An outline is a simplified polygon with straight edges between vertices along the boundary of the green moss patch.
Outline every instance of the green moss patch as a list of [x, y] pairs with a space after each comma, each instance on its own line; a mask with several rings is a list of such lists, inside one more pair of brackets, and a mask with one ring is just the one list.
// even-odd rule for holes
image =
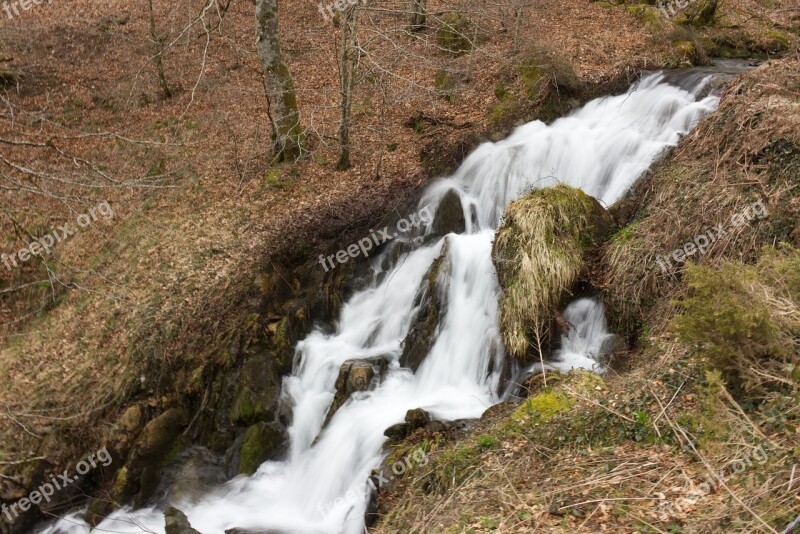
[[762, 381], [754, 370], [785, 374], [787, 365], [798, 363], [798, 346], [800, 342], [800, 302], [797, 291], [800, 278], [798, 267], [800, 260], [797, 250], [789, 247], [781, 251], [768, 247], [757, 265], [749, 266], [733, 261], [726, 262], [718, 269], [694, 265], [687, 266], [685, 280], [691, 291], [690, 295], [678, 302], [684, 312], [673, 321], [673, 326], [682, 340], [692, 344], [699, 355], [707, 359], [711, 368], [718, 370], [729, 385], [737, 392], [756, 389]]
[[250, 475], [256, 472], [259, 466], [271, 457], [275, 450], [279, 449], [283, 442], [284, 437], [282, 433], [270, 425], [263, 423], [259, 423], [248, 428], [245, 434], [240, 451], [239, 469], [239, 473]]
[[454, 56], [459, 56], [472, 50], [474, 46], [473, 40], [475, 31], [471, 22], [465, 14], [459, 11], [450, 11], [442, 17], [439, 28], [437, 32], [437, 40], [439, 47], [448, 53]]

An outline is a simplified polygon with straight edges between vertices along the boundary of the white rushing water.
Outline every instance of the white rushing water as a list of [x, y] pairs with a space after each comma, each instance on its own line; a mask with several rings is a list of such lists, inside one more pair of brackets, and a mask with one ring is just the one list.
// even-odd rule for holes
[[[506, 140], [479, 146], [452, 177], [434, 183], [419, 203], [434, 211], [442, 197], [453, 188], [460, 195], [467, 219], [467, 231], [462, 235], [451, 234], [416, 247], [393, 263], [379, 258], [375, 265], [392, 264], [388, 269], [377, 268], [372, 286], [352, 296], [343, 308], [334, 333], [314, 331], [298, 345], [294, 375], [285, 381], [284, 392], [294, 405], [290, 453], [286, 461], [265, 463], [254, 476], [234, 479], [197, 502], [169, 502], [186, 513], [193, 527], [204, 534], [219, 534], [236, 527], [254, 531], [311, 534], [364, 533], [365, 498], [341, 498], [346, 495], [361, 494], [372, 469], [381, 465], [385, 429], [403, 420], [407, 410], [421, 407], [442, 421], [477, 417], [498, 401], [503, 350], [498, 329], [499, 286], [491, 259], [492, 240], [507, 204], [530, 189], [564, 183], [582, 189], [608, 206], [621, 198], [658, 157], [718, 104], [717, 96], [699, 97], [700, 85], [691, 92], [662, 82], [660, 73], [648, 76], [625, 94], [592, 101], [578, 111], [549, 125], [536, 121], [520, 127]], [[438, 278], [444, 308], [433, 347], [416, 374], [398, 364], [403, 342], [415, 316], [415, 295], [434, 261], [441, 253], [447, 254]], [[579, 327], [566, 339], [557, 360], [565, 367], [598, 367], [593, 355], [599, 338], [607, 334], [600, 304], [581, 300], [565, 312], [568, 319]], [[333, 398], [339, 368], [346, 360], [387, 358], [391, 361], [387, 374], [373, 391], [357, 393], [322, 427]], [[97, 532], [164, 532], [164, 516], [158, 509], [120, 510], [98, 527]], [[48, 534], [89, 532], [80, 514], [74, 514], [45, 529]]]

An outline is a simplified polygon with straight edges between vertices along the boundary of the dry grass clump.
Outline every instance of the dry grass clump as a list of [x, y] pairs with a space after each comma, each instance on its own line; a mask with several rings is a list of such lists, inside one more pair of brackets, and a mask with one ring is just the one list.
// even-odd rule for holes
[[524, 358], [534, 341], [541, 345], [554, 309], [558, 306], [564, 294], [570, 290], [583, 269], [583, 256], [588, 247], [598, 244], [600, 239], [610, 228], [611, 217], [596, 200], [577, 189], [560, 185], [553, 188], [536, 190], [511, 204], [506, 211], [504, 222], [497, 235], [493, 253], [500, 283], [504, 290], [501, 302], [501, 328], [507, 349], [517, 358]]
[[[695, 254], [689, 259], [708, 265], [718, 265], [727, 258], [754, 262], [762, 246], [784, 241], [794, 246], [800, 245], [800, 200], [795, 192], [800, 182], [800, 59], [787, 59], [768, 63], [737, 80], [725, 92], [719, 109], [682, 142], [679, 148], [655, 173], [645, 187], [634, 223], [614, 236], [605, 250], [606, 271], [603, 280], [617, 328], [635, 329], [652, 307], [676, 291], [684, 264], [673, 261], [670, 268], [662, 269], [657, 261], [659, 256], [667, 256], [698, 236], [722, 225], [725, 233], [717, 236], [703, 254]], [[767, 213], [766, 219], [756, 218], [744, 225], [733, 224], [734, 217], [745, 212], [755, 202], [761, 202]]]

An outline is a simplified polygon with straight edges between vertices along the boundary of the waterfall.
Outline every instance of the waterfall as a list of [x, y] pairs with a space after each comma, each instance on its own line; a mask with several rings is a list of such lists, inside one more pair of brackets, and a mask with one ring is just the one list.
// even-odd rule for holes
[[[492, 243], [506, 205], [529, 190], [561, 183], [580, 188], [606, 205], [619, 201], [649, 166], [719, 104], [716, 95], [701, 97], [705, 79], [686, 89], [665, 82], [661, 73], [647, 75], [624, 94], [594, 100], [572, 114], [547, 125], [537, 120], [518, 128], [505, 140], [479, 146], [453, 176], [435, 182], [419, 201], [434, 213], [444, 195], [455, 190], [461, 199], [467, 225], [466, 232], [422, 241], [394, 261], [387, 257], [375, 259], [373, 284], [353, 296], [344, 306], [332, 334], [316, 329], [297, 345], [294, 375], [285, 380], [284, 394], [294, 406], [289, 457], [284, 461], [264, 463], [253, 477], [240, 476], [219, 488], [212, 488], [201, 501], [170, 503], [186, 513], [193, 527], [204, 534], [219, 534], [236, 527], [252, 531], [307, 534], [363, 534], [366, 502], [363, 487], [372, 470], [381, 464], [385, 429], [404, 420], [407, 410], [421, 407], [440, 420], [477, 418], [500, 399], [500, 370], [504, 356], [498, 325], [500, 290], [491, 257]], [[414, 297], [438, 256], [444, 255], [438, 276], [443, 282], [437, 288], [443, 308], [431, 351], [415, 373], [398, 365], [403, 343], [418, 310]], [[598, 340], [607, 334], [601, 304], [580, 300], [564, 312], [569, 321], [580, 326], [564, 340], [554, 361], [569, 366], [594, 366]], [[348, 360], [388, 360], [388, 370], [374, 390], [357, 393], [322, 427], [334, 397], [335, 383], [341, 364]], [[117, 511], [97, 528], [96, 532], [164, 532], [164, 516], [157, 508]], [[44, 529], [48, 534], [89, 532], [80, 514], [73, 514]]]

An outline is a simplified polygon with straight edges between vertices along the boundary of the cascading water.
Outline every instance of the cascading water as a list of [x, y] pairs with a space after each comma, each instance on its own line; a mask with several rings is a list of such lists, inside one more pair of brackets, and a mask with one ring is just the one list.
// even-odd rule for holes
[[[500, 370], [504, 356], [498, 328], [499, 287], [491, 258], [492, 242], [506, 205], [530, 189], [563, 183], [580, 188], [607, 205], [619, 200], [658, 157], [718, 104], [717, 96], [698, 97], [705, 82], [696, 82], [689, 90], [665, 83], [662, 74], [651, 74], [622, 95], [594, 100], [573, 114], [548, 126], [536, 120], [517, 129], [507, 140], [480, 145], [453, 176], [435, 183], [419, 202], [434, 211], [446, 193], [454, 189], [460, 197], [467, 224], [466, 233], [449, 235], [415, 246], [395, 261], [379, 257], [371, 286], [353, 296], [343, 308], [334, 334], [314, 331], [298, 345], [294, 374], [285, 381], [284, 394], [294, 405], [289, 459], [265, 463], [254, 476], [234, 479], [197, 502], [169, 502], [186, 513], [193, 527], [205, 534], [219, 534], [236, 527], [251, 531], [312, 534], [364, 533], [365, 498], [339, 498], [354, 491], [363, 496], [364, 481], [381, 462], [385, 428], [403, 421], [407, 410], [421, 407], [440, 420], [477, 418], [499, 399]], [[433, 346], [416, 374], [398, 365], [403, 343], [417, 311], [414, 297], [439, 254], [446, 255], [438, 272], [442, 311]], [[357, 393], [322, 428], [334, 396], [335, 382], [341, 365], [349, 359], [382, 359], [390, 360], [387, 374], [373, 391]], [[566, 315], [583, 326], [567, 339], [555, 361], [592, 363], [597, 337], [607, 334], [598, 303], [578, 302]], [[119, 510], [97, 528], [98, 532], [164, 532], [164, 516], [158, 509]], [[79, 514], [70, 515], [44, 530], [49, 533], [90, 531]]]

